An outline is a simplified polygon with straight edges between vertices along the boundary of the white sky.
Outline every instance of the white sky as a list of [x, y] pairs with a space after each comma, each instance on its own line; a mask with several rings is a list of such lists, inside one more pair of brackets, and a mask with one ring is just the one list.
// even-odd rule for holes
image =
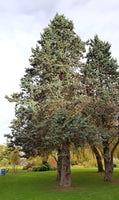
[[4, 144], [6, 140], [2, 135], [10, 133], [10, 129], [8, 127], [10, 123], [14, 117], [14, 105], [8, 102], [4, 97], [6, 94], [9, 95], [15, 92], [19, 91], [20, 78], [24, 75], [25, 68], [29, 66], [29, 58], [31, 54], [31, 47], [35, 46], [40, 37], [40, 33], [44, 31], [42, 30], [48, 25], [49, 21], [53, 19], [56, 13], [63, 14], [68, 18], [73, 21], [76, 33], [80, 36], [82, 40], [86, 40], [94, 37], [95, 34], [98, 34], [100, 39], [107, 41], [112, 44], [112, 49], [111, 47], [113, 57], [119, 61], [119, 1], [117, 0], [51, 0], [0, 0], [0, 144]]

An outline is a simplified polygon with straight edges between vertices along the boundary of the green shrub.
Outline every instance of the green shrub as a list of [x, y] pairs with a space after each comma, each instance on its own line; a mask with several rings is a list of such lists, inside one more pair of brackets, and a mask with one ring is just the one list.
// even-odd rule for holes
[[48, 171], [52, 168], [50, 168], [50, 164], [47, 162], [43, 161], [41, 165], [39, 166], [34, 166], [32, 167], [32, 171]]
[[32, 171], [40, 171], [40, 166], [33, 166], [32, 169]]
[[42, 164], [39, 171], [48, 171], [49, 170], [47, 166], [43, 164]]
[[32, 168], [28, 168], [28, 172], [32, 172]]
[[72, 166], [77, 165], [77, 162], [72, 160], [70, 163]]
[[42, 165], [45, 165], [47, 168], [47, 170], [50, 170], [51, 168], [49, 163], [45, 161], [44, 162], [43, 160]]

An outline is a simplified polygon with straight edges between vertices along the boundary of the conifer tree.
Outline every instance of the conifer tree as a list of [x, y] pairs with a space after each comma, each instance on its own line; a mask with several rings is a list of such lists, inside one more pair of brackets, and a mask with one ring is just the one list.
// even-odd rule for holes
[[[95, 124], [100, 133], [101, 142], [103, 149], [103, 153], [105, 168], [105, 181], [112, 181], [113, 175], [113, 154], [116, 148], [119, 143], [119, 137], [117, 127], [118, 104], [118, 94], [119, 96], [118, 90], [119, 78], [118, 65], [116, 60], [112, 58], [110, 50], [111, 46], [108, 42], [104, 42], [99, 39], [97, 35], [96, 35], [93, 40], [89, 40], [89, 50], [86, 56], [87, 60], [86, 65], [82, 67], [83, 81], [86, 91], [87, 95], [89, 96], [90, 102], [85, 109], [84, 113], [87, 114], [84, 116], [91, 115], [91, 123]], [[113, 143], [113, 147], [111, 150], [110, 145], [112, 143]]]
[[[21, 80], [21, 93], [12, 94], [11, 98], [6, 97], [9, 101], [16, 102], [16, 119], [12, 123], [12, 135], [11, 135], [13, 143], [22, 146], [24, 151], [28, 154], [39, 154], [45, 150], [52, 148], [61, 148], [62, 155], [64, 155], [64, 159], [62, 161], [62, 172], [60, 181], [60, 185], [66, 187], [71, 186], [70, 156], [69, 153], [70, 137], [73, 132], [67, 129], [64, 133], [62, 132], [62, 141], [60, 136], [60, 138], [58, 141], [59, 128], [58, 126], [52, 133], [53, 128], [53, 124], [60, 118], [60, 126], [62, 131], [67, 123], [67, 118], [64, 117], [65, 111], [69, 114], [69, 118], [74, 115], [75, 111], [78, 107], [79, 97], [75, 75], [74, 70], [80, 68], [80, 61], [84, 51], [85, 51], [85, 44], [81, 40], [76, 34], [74, 30], [73, 22], [65, 18], [64, 15], [60, 15], [56, 14], [56, 15], [41, 35], [41, 37], [37, 44], [35, 49], [32, 48], [32, 54], [30, 58], [30, 67], [26, 69], [26, 73]], [[53, 137], [54, 132], [57, 138], [57, 143], [50, 143], [52, 137]], [[48, 125], [49, 121], [51, 122], [51, 126]], [[79, 133], [76, 127], [75, 132]], [[65, 120], [62, 122], [62, 116]], [[48, 134], [50, 131], [51, 135]], [[50, 138], [48, 141], [48, 137]]]

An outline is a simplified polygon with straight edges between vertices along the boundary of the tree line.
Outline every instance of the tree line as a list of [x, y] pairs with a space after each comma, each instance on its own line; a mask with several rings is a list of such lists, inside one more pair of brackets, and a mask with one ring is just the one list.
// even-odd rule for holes
[[70, 187], [72, 183], [71, 177], [70, 160], [70, 147], [72, 144], [76, 147], [84, 147], [88, 142], [96, 156], [98, 165], [98, 172], [103, 170], [100, 152], [102, 155], [104, 160], [105, 174], [104, 181], [112, 181], [113, 177], [113, 155], [115, 150], [119, 143], [119, 136], [118, 125], [119, 111], [118, 107], [119, 99], [119, 86], [118, 88], [119, 78], [118, 64], [111, 54], [111, 45], [107, 42], [100, 40], [97, 34], [94, 38], [84, 42], [75, 32], [73, 22], [62, 15], [56, 14], [53, 20], [51, 20], [48, 26], [41, 35], [39, 41], [37, 41], [36, 47], [32, 49], [32, 54], [29, 60], [30, 66], [25, 71], [25, 75], [21, 78], [20, 83], [21, 92], [17, 93], [13, 93], [10, 97], [6, 96], [9, 102], [15, 102], [15, 119], [12, 120], [11, 125], [11, 133], [7, 135], [11, 145], [14, 145], [20, 148], [25, 153], [26, 157], [40, 155], [44, 156], [49, 155], [52, 151], [56, 150], [58, 159], [57, 164], [57, 179], [62, 187]]

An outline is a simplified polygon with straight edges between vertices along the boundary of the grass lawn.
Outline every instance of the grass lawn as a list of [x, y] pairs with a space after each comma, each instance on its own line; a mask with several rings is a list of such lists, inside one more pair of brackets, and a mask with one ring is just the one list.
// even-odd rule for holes
[[103, 178], [104, 180], [104, 174], [102, 173], [98, 173], [96, 169], [73, 169], [72, 172], [73, 187], [69, 190], [59, 190], [58, 183], [54, 181], [56, 177], [56, 172], [54, 171], [42, 172], [33, 172], [14, 174], [9, 173], [4, 176], [0, 176], [0, 200], [118, 200], [119, 198], [119, 169], [115, 169], [114, 176], [114, 182], [112, 183], [104, 183]]

